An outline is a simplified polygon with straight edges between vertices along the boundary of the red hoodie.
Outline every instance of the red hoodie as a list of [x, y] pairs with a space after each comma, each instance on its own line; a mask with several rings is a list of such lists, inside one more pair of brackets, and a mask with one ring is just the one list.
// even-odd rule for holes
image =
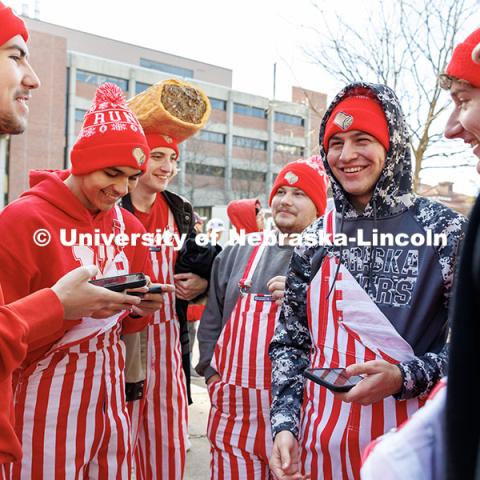
[[[0, 322], [5, 317], [4, 324], [0, 324], [0, 344], [3, 364], [0, 368], [1, 393], [0, 398], [0, 462], [8, 462], [20, 457], [20, 446], [14, 434], [10, 414], [12, 410], [10, 373], [23, 359], [28, 344], [28, 351], [25, 365], [30, 364], [48, 351], [51, 346], [79, 321], [63, 321], [63, 308], [52, 290], [42, 290], [52, 285], [63, 275], [82, 264], [79, 253], [90, 253], [90, 258], [84, 263], [93, 264], [94, 251], [86, 247], [66, 247], [60, 244], [59, 228], [76, 229], [80, 233], [92, 233], [94, 229], [111, 235], [115, 209], [94, 215], [84, 207], [63, 182], [69, 172], [33, 172], [31, 179], [32, 188], [0, 212], [0, 230], [3, 234], [0, 249], [0, 283], [7, 303], [16, 302], [0, 310]], [[148, 247], [139, 246], [125, 246], [124, 251], [128, 260], [130, 272], [143, 272], [152, 276]], [[122, 209], [122, 213], [126, 234], [144, 232], [144, 228], [132, 214]], [[134, 320], [126, 316], [123, 320], [124, 333], [142, 330], [149, 321], [149, 317]], [[51, 234], [51, 241], [48, 246], [40, 247], [33, 242], [34, 233], [39, 229], [47, 229]], [[28, 327], [16, 317], [15, 313], [33, 318], [41, 329], [33, 329], [27, 337]], [[16, 349], [8, 349], [8, 338], [3, 342], [4, 333], [23, 341]], [[101, 263], [103, 248], [95, 251], [100, 266], [105, 271], [109, 262]], [[28, 301], [22, 298], [37, 291], [37, 297]], [[51, 325], [45, 326], [45, 315], [50, 317]], [[9, 330], [4, 332], [6, 324]]]
[[[80, 234], [98, 232], [109, 235], [113, 233], [112, 226], [116, 218], [114, 207], [108, 211], [94, 214], [88, 210], [62, 181], [68, 177], [69, 172], [32, 171], [30, 175], [31, 188], [18, 199], [6, 207], [0, 214], [0, 231], [2, 231], [2, 242], [0, 248], [0, 283], [7, 303], [14, 301], [40, 289], [50, 287], [63, 275], [83, 264], [97, 264], [104, 274], [109, 267], [109, 263], [114, 254], [110, 253], [105, 261], [105, 248], [74, 247], [63, 246], [60, 241], [60, 229], [66, 229], [67, 235], [66, 241], [70, 241], [70, 231], [74, 229]], [[30, 343], [26, 364], [30, 364], [48, 351], [51, 346], [76, 324], [80, 321], [65, 321], [59, 330], [49, 332], [41, 340]], [[124, 248], [124, 252], [128, 260], [130, 272], [143, 272], [151, 276], [152, 272], [148, 248], [139, 243], [136, 247], [131, 245]], [[121, 209], [126, 234], [145, 232], [144, 228], [136, 218], [126, 210]], [[123, 322], [124, 334], [142, 330], [148, 322], [148, 318], [133, 320], [126, 316]], [[33, 242], [34, 235], [40, 228], [50, 231], [51, 241], [47, 246], [38, 246]]]
[[230, 202], [227, 207], [227, 214], [233, 226], [234, 226], [238, 233], [243, 229], [246, 234], [260, 231], [257, 225], [256, 214], [256, 207], [260, 208], [260, 203], [258, 199], [242, 199], [240, 200], [235, 200]]

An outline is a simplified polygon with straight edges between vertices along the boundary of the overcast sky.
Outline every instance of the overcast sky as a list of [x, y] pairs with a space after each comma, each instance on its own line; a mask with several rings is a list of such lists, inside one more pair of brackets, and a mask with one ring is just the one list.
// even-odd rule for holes
[[[89, 0], [75, 1], [39, 0], [40, 19], [97, 34], [222, 66], [233, 70], [233, 87], [239, 90], [270, 97], [273, 92], [273, 64], [277, 61], [277, 98], [290, 101], [291, 84], [300, 84], [304, 87], [324, 91], [324, 82], [319, 71], [308, 63], [301, 48], [312, 35], [301, 25], [311, 18], [313, 9], [310, 0], [169, 0]], [[31, 16], [34, 11], [35, 0], [5, 0], [19, 11], [27, 4]], [[355, 4], [360, 2], [344, 2]]]
[[[233, 70], [233, 89], [269, 97], [273, 97], [273, 63], [277, 64], [276, 99], [290, 101], [292, 84], [327, 93], [329, 101], [342, 85], [331, 78], [317, 66], [313, 65], [302, 49], [318, 45], [321, 40], [311, 27], [319, 24], [318, 11], [312, 7], [311, 0], [85, 0], [77, 1], [67, 0], [3, 0], [21, 13], [24, 7], [32, 17], [36, 3], [39, 8], [41, 20], [69, 27], [225, 67]], [[323, 0], [326, 15], [331, 17], [333, 23], [335, 13], [351, 19], [368, 28], [365, 12], [365, 3], [357, 0]], [[475, 193], [480, 180], [468, 169], [455, 169], [456, 189], [466, 193]], [[436, 169], [428, 171], [429, 182], [452, 179], [452, 170]], [[465, 37], [473, 27], [465, 25], [461, 37]], [[471, 21], [474, 26], [480, 23], [478, 18]]]

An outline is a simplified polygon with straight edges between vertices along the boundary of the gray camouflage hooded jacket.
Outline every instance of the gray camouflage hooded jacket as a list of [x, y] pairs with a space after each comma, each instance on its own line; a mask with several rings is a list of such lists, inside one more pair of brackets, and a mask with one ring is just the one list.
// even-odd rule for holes
[[[344, 88], [334, 99], [323, 118], [320, 130], [320, 148], [326, 170], [330, 177], [337, 217], [335, 222], [350, 239], [359, 229], [363, 229], [364, 238], [369, 240], [375, 228], [380, 233], [426, 234], [429, 229], [435, 234], [445, 234], [448, 240], [445, 246], [414, 246], [410, 242], [405, 246], [359, 246], [355, 243], [344, 247], [308, 245], [297, 247], [292, 257], [287, 280], [284, 304], [278, 325], [270, 347], [270, 356], [273, 365], [272, 384], [273, 401], [271, 411], [272, 431], [274, 436], [282, 430], [291, 431], [297, 438], [304, 383], [303, 371], [310, 365], [311, 338], [308, 326], [306, 297], [308, 285], [318, 271], [324, 254], [330, 251], [334, 253], [395, 327], [398, 332], [412, 347], [416, 356], [414, 360], [399, 364], [403, 379], [403, 387], [397, 398], [406, 399], [427, 394], [445, 373], [448, 354], [447, 338], [448, 332], [447, 312], [455, 263], [465, 224], [465, 218], [443, 205], [415, 195], [412, 191], [411, 156], [405, 119], [394, 91], [385, 86], [362, 83], [353, 83]], [[363, 212], [359, 213], [350, 203], [342, 187], [333, 176], [327, 162], [322, 140], [328, 118], [338, 102], [349, 95], [367, 95], [377, 99], [385, 110], [390, 136], [390, 145], [383, 170], [370, 201]], [[310, 236], [323, 228], [323, 218], [320, 218], [303, 233]]]

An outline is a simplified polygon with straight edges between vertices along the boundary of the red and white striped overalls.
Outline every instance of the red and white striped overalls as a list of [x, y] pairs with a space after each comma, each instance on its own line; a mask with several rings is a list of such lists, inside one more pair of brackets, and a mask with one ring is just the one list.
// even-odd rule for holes
[[[122, 312], [106, 319], [85, 318], [65, 334], [42, 358], [19, 373], [15, 394], [16, 431], [22, 443], [23, 461], [8, 466], [7, 478], [28, 480], [53, 479], [129, 479], [131, 463], [130, 436], [130, 424], [125, 399], [124, 358], [126, 348], [120, 339], [121, 327], [118, 319], [126, 313]], [[106, 277], [129, 273], [129, 262], [123, 251], [112, 248], [103, 249], [105, 264], [102, 275]], [[88, 247], [73, 246], [73, 255], [85, 265], [91, 265], [99, 252]], [[114, 228], [124, 231], [123, 216], [117, 206], [115, 210], [118, 223]]]
[[[394, 363], [413, 359], [414, 355], [412, 348], [396, 331], [389, 321], [345, 267], [341, 266], [332, 293], [328, 296], [333, 283], [339, 260], [331, 254], [326, 256], [319, 271], [311, 282], [307, 294], [307, 313], [313, 348], [311, 356], [311, 367], [342, 367], [371, 360], [381, 359]], [[321, 479], [329, 480], [360, 479], [361, 452], [373, 439], [398, 426], [416, 411], [422, 404], [420, 400], [397, 401], [391, 396], [369, 406], [345, 403], [335, 398], [329, 390], [306, 379], [304, 394], [304, 402], [301, 426], [302, 461], [303, 472], [311, 474], [312, 480]], [[330, 210], [324, 217], [324, 228], [327, 234], [335, 232], [335, 211]]]
[[211, 444], [211, 479], [241, 479], [250, 480], [270, 478], [268, 461], [272, 448], [272, 437], [270, 424], [271, 384], [271, 364], [268, 355], [268, 349], [279, 314], [279, 309], [270, 296], [248, 292], [248, 288], [266, 245], [255, 246], [250, 257], [240, 284], [241, 292], [234, 309], [223, 329], [215, 349], [211, 365], [218, 373], [222, 379], [208, 386], [211, 402], [211, 407], [207, 433]]
[[[136, 474], [136, 479], [179, 480], [183, 478], [188, 440], [188, 409], [185, 378], [183, 370], [179, 328], [179, 323], [175, 310], [175, 297], [173, 293], [165, 293], [163, 307], [155, 313], [153, 324], [147, 326], [147, 362], [146, 379], [143, 400], [129, 402], [129, 409], [132, 420], [132, 436]], [[152, 250], [151, 253], [155, 282], [173, 284], [176, 253], [173, 246], [163, 245]], [[172, 212], [169, 209], [168, 226], [169, 232], [177, 232]]]

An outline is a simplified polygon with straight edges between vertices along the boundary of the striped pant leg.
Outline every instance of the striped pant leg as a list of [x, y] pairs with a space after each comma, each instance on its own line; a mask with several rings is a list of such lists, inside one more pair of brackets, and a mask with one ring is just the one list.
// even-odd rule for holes
[[265, 480], [271, 478], [268, 465], [268, 460], [272, 447], [271, 433], [269, 419], [269, 392], [264, 390], [242, 388], [219, 381], [208, 387], [212, 405], [209, 418], [207, 435], [211, 445], [211, 478], [221, 480], [225, 479], [258, 480]]
[[187, 405], [185, 378], [182, 366], [178, 322], [174, 320], [149, 326], [148, 337], [147, 383], [145, 394], [145, 403], [138, 433], [138, 440], [135, 452], [135, 463], [137, 478], [142, 479], [148, 479], [152, 478], [178, 480], [183, 478], [185, 466], [188, 429]]
[[354, 429], [349, 430], [349, 422], [351, 405], [336, 399], [330, 391], [314, 385], [315, 396], [319, 403], [307, 401], [304, 408], [301, 430], [301, 456], [302, 472], [311, 475], [312, 479], [321, 478], [328, 480], [358, 480], [358, 476], [352, 473], [352, 444], [348, 438], [349, 433], [355, 435]]
[[102, 434], [99, 430], [96, 417], [99, 398], [103, 395], [101, 382], [103, 363], [102, 357], [93, 353], [81, 356], [64, 352], [58, 352], [39, 363], [33, 373], [20, 381], [15, 394], [16, 426], [17, 434], [21, 439], [23, 447], [23, 460], [14, 464], [9, 479], [82, 478], [84, 470], [95, 446], [99, 444]]
[[[388, 415], [384, 410], [383, 402], [378, 402], [373, 405], [361, 406], [357, 404], [347, 404], [335, 398], [331, 392], [318, 386], [312, 384], [304, 408], [301, 428], [302, 450], [302, 471], [309, 474], [314, 478], [323, 478], [327, 480], [360, 480], [361, 453], [372, 438], [381, 434], [386, 430], [384, 421], [388, 421]], [[318, 403], [311, 401], [311, 397], [318, 399]]]
[[131, 476], [132, 460], [130, 421], [126, 404], [125, 393], [124, 363], [125, 349], [123, 342], [118, 342], [104, 350], [104, 383], [105, 393], [103, 398], [101, 411], [103, 427], [103, 436], [99, 446], [89, 464], [86, 478], [111, 479], [122, 479], [129, 480]]
[[[119, 425], [123, 424], [123, 442], [128, 444], [129, 426], [125, 408], [123, 419], [115, 419], [115, 415], [121, 417], [117, 412], [124, 396], [124, 382], [121, 371], [123, 362], [122, 343], [104, 349], [82, 352], [82, 346], [75, 352], [58, 352], [41, 361], [30, 375], [22, 378], [16, 389], [15, 402], [17, 435], [21, 438], [24, 452], [22, 461], [14, 464], [8, 479], [44, 479], [129, 478], [128, 460], [119, 459], [118, 463], [102, 460], [108, 469], [101, 469], [98, 459], [102, 457], [102, 453], [111, 451], [104, 447], [108, 439], [116, 439], [112, 449], [122, 453], [121, 442], [117, 441]], [[106, 373], [115, 380], [106, 381]], [[115, 453], [117, 459], [124, 454]], [[118, 400], [111, 399], [114, 393]], [[96, 338], [89, 343], [97, 343]]]
[[268, 480], [273, 478], [270, 474], [268, 466], [265, 462], [258, 457], [254, 455], [236, 448], [233, 448], [228, 451], [215, 448], [211, 445], [211, 463], [210, 480]]
[[10, 470], [12, 466], [11, 462], [7, 464], [0, 464], [0, 480], [8, 480], [6, 479], [10, 477]]
[[[127, 402], [127, 409], [130, 421], [131, 427], [130, 441], [131, 449], [133, 457], [134, 457], [137, 449], [138, 441], [138, 437], [140, 429], [140, 424], [143, 420], [143, 411], [145, 404], [144, 398], [136, 400]], [[144, 388], [145, 390], [147, 386], [145, 381]], [[135, 464], [135, 457], [132, 462]]]

